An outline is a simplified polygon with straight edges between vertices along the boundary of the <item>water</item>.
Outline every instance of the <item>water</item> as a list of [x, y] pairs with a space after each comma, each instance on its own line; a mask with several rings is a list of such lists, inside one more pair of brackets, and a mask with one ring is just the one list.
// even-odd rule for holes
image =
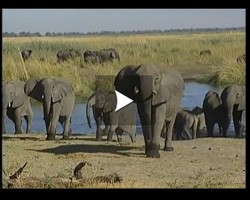
[[[222, 88], [215, 88], [212, 86], [205, 84], [198, 83], [194, 82], [185, 82], [185, 89], [183, 97], [181, 103], [181, 107], [185, 107], [191, 109], [197, 106], [202, 107], [202, 103], [206, 93], [211, 89], [216, 90], [219, 94], [222, 92]], [[72, 129], [72, 134], [94, 134], [96, 129], [95, 122], [93, 118], [92, 111], [91, 113], [91, 117], [92, 129], [89, 128], [87, 122], [85, 115], [85, 104], [81, 103], [76, 103], [74, 108], [71, 127]], [[34, 115], [32, 123], [33, 123], [32, 128], [32, 133], [46, 133], [45, 125], [43, 120], [43, 116], [42, 105], [38, 104], [39, 105], [32, 105]], [[6, 129], [7, 133], [14, 133], [14, 125], [11, 120], [10, 121], [7, 117], [5, 121], [6, 125]], [[142, 132], [139, 119], [137, 116], [137, 134]], [[57, 129], [57, 133], [62, 133], [63, 130], [61, 125], [58, 122]], [[234, 130], [232, 122], [228, 130]], [[23, 126], [23, 130], [26, 130], [26, 124], [24, 120]]]

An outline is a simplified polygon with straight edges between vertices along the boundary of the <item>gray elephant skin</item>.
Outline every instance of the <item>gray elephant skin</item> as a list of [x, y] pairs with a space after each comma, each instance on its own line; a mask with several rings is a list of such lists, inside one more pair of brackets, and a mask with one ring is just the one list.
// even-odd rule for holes
[[118, 53], [115, 49], [111, 48], [107, 49], [102, 49], [98, 51], [92, 51], [88, 50], [84, 52], [84, 62], [87, 63], [91, 63], [93, 64], [98, 63], [102, 63], [102, 64], [106, 62], [111, 62], [115, 59], [118, 59], [116, 60], [120, 61], [120, 57]]
[[77, 50], [71, 49], [67, 50], [61, 50], [57, 53], [56, 57], [57, 55], [57, 62], [60, 62], [58, 63], [73, 59], [79, 57], [81, 58], [81, 52]]
[[234, 136], [239, 137], [240, 137], [240, 122], [242, 115], [243, 110], [238, 110], [239, 104], [240, 104], [245, 101], [245, 86], [236, 85], [232, 85], [227, 87], [226, 87], [221, 94], [221, 98], [224, 111], [226, 115], [226, 124], [225, 131], [223, 134], [224, 138], [225, 137], [227, 136], [227, 132], [232, 118], [233, 118], [233, 121], [236, 135]]
[[62, 124], [63, 128], [63, 139], [68, 139], [71, 131], [70, 126], [72, 114], [75, 102], [75, 93], [73, 88], [69, 81], [60, 79], [44, 78], [42, 79], [31, 79], [26, 82], [24, 89], [26, 94], [31, 97], [38, 101], [43, 103], [43, 107], [44, 119], [46, 127], [47, 135], [47, 140], [54, 140], [56, 133], [56, 127], [58, 120]]
[[25, 83], [21, 81], [9, 81], [11, 82], [6, 82], [2, 83], [2, 91], [3, 99], [2, 97], [3, 102], [2, 107], [3, 105], [2, 114], [2, 126], [4, 134], [6, 132], [5, 128], [4, 119], [7, 114], [8, 118], [12, 120], [15, 125], [15, 134], [19, 134], [22, 133], [22, 118], [23, 116], [27, 124], [26, 133], [27, 133], [31, 132], [33, 113], [30, 102], [30, 97], [27, 96], [24, 92], [24, 85]]
[[[196, 107], [191, 111], [186, 109], [180, 108], [177, 114], [174, 125], [174, 133], [176, 136], [177, 140], [184, 139], [196, 139], [197, 135], [197, 132], [199, 132], [203, 130], [206, 126], [205, 125], [205, 121], [204, 114], [202, 108]], [[192, 134], [190, 134], [190, 129], [192, 132]], [[186, 137], [184, 137], [184, 132], [186, 135]]]
[[174, 149], [171, 142], [172, 140], [172, 131], [178, 109], [185, 87], [183, 79], [180, 73], [173, 69], [165, 67], [162, 69], [158, 66], [147, 64], [141, 64], [143, 65], [135, 66], [129, 65], [121, 69], [116, 76], [114, 83], [116, 90], [134, 100], [137, 105], [138, 112], [142, 126], [145, 144], [145, 153], [147, 157], [154, 157], [159, 158], [160, 156], [159, 152], [160, 146], [160, 137], [164, 124], [166, 125], [166, 134], [164, 150], [169, 151], [175, 150]]
[[222, 106], [222, 103], [219, 95], [216, 91], [210, 90], [206, 93], [206, 94], [203, 101], [203, 107], [205, 118], [207, 133], [209, 137], [213, 137], [214, 135], [213, 131], [214, 129], [214, 125], [217, 124], [218, 124], [219, 128], [219, 134], [225, 133], [226, 123], [226, 116]]
[[124, 132], [128, 133], [132, 142], [135, 142], [136, 122], [136, 115], [135, 110], [132, 103], [119, 110], [115, 112], [117, 101], [115, 92], [98, 91], [92, 94], [89, 98], [86, 105], [86, 116], [88, 123], [89, 127], [91, 128], [90, 114], [90, 110], [92, 106], [93, 115], [96, 123], [97, 130], [96, 131], [96, 139], [101, 141], [103, 133], [100, 127], [103, 119], [105, 127], [104, 131], [107, 135], [107, 140], [110, 141], [112, 140], [112, 136], [116, 133], [118, 142], [121, 143], [122, 141], [122, 133]]
[[240, 137], [243, 137], [243, 134], [245, 130], [246, 124], [246, 99], [245, 95], [244, 95], [242, 100], [238, 107], [238, 111], [242, 111], [242, 114], [240, 122]]
[[24, 62], [30, 58], [32, 53], [32, 50], [23, 50], [21, 53], [22, 58]]

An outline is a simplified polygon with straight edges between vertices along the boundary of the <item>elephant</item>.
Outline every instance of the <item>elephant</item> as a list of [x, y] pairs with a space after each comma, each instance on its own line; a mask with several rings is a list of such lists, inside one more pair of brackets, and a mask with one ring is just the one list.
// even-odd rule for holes
[[236, 60], [238, 64], [242, 63], [246, 63], [246, 55], [244, 54], [239, 56], [238, 56]]
[[118, 59], [116, 60], [120, 61], [120, 57], [118, 53], [115, 49], [111, 48], [109, 49], [102, 49], [98, 51], [92, 51], [88, 50], [84, 52], [84, 62], [87, 63], [93, 63], [91, 64], [100, 63], [102, 64], [109, 61], [111, 62], [115, 59]]
[[[197, 135], [197, 131], [201, 131], [206, 127], [205, 123], [204, 114], [202, 108], [198, 107], [195, 107], [192, 111], [186, 110], [188, 109], [179, 108], [179, 110], [176, 117], [174, 125], [174, 133], [176, 133], [177, 140], [178, 139], [186, 139], [183, 134], [184, 133], [186, 133], [187, 137], [187, 139], [196, 139]], [[189, 131], [191, 128], [192, 132], [192, 136]]]
[[63, 127], [63, 139], [68, 139], [71, 132], [70, 124], [75, 101], [75, 94], [74, 90], [72, 86], [68, 81], [60, 79], [51, 79], [53, 78], [48, 78], [38, 79], [34, 78], [30, 79], [25, 83], [24, 90], [27, 95], [33, 98], [38, 101], [43, 103], [43, 109], [45, 125], [46, 125], [47, 136], [46, 140], [55, 140], [56, 128], [57, 122], [59, 121]]
[[21, 53], [22, 58], [24, 62], [30, 58], [32, 53], [32, 50], [23, 50]]
[[244, 95], [241, 102], [238, 107], [238, 111], [242, 110], [242, 115], [240, 121], [240, 137], [243, 137], [243, 132], [245, 131], [246, 121], [246, 101], [245, 97], [246, 99], [245, 95]]
[[110, 49], [101, 49], [100, 52], [108, 52], [112, 58], [117, 59], [119, 62], [120, 60], [120, 56], [118, 52], [116, 52], [118, 51], [113, 48], [108, 48]]
[[239, 105], [242, 103], [244, 104], [245, 98], [245, 86], [242, 86], [234, 84], [224, 88], [224, 89], [221, 94], [221, 96], [222, 106], [226, 116], [226, 122], [225, 129], [223, 133], [224, 138], [225, 137], [227, 136], [227, 132], [232, 118], [233, 117], [234, 126], [236, 135], [234, 136], [236, 137], [240, 137], [240, 122], [242, 115], [243, 110], [238, 110]]
[[221, 135], [224, 131], [226, 127], [226, 123], [225, 118], [226, 116], [222, 106], [222, 103], [219, 95], [216, 91], [212, 90], [209, 90], [206, 94], [203, 101], [203, 109], [205, 117], [206, 126], [207, 130], [207, 133], [209, 137], [213, 137], [214, 136], [213, 131], [215, 123], [216, 124], [218, 124], [219, 128], [219, 132]]
[[27, 133], [31, 132], [33, 113], [30, 102], [30, 97], [27, 96], [24, 92], [24, 85], [25, 83], [21, 81], [11, 81], [9, 82], [3, 82], [2, 85], [3, 104], [2, 105], [2, 118], [3, 132], [6, 133], [4, 121], [6, 114], [8, 118], [12, 120], [15, 125], [15, 134], [21, 134], [22, 132], [22, 118], [23, 116], [27, 124], [26, 129], [26, 133]]
[[101, 140], [103, 135], [101, 131], [100, 126], [103, 120], [105, 127], [104, 131], [107, 135], [107, 140], [110, 141], [112, 140], [112, 136], [116, 133], [118, 142], [121, 143], [122, 141], [122, 133], [126, 131], [129, 135], [132, 142], [135, 142], [136, 117], [134, 109], [132, 103], [123, 108], [117, 111], [115, 111], [116, 106], [117, 102], [115, 92], [96, 91], [89, 98], [86, 105], [86, 116], [88, 124], [91, 129], [90, 112], [90, 108], [92, 107], [93, 114], [96, 124], [97, 129], [96, 132], [96, 140]]
[[75, 57], [80, 57], [81, 59], [81, 52], [77, 50], [71, 49], [67, 50], [61, 50], [57, 53], [56, 57], [57, 55], [57, 60], [59, 63], [62, 62], [72, 59], [77, 58]]
[[114, 84], [117, 91], [134, 100], [137, 105], [137, 108], [143, 132], [145, 145], [145, 153], [147, 157], [153, 157], [160, 158], [159, 150], [160, 148], [160, 136], [165, 123], [166, 126], [166, 134], [164, 150], [167, 151], [173, 151], [174, 149], [171, 142], [172, 138], [172, 131], [179, 105], [185, 88], [184, 81], [181, 75], [177, 70], [167, 67], [161, 68], [151, 64], [142, 64], [138, 66], [129, 65], [122, 68], [118, 73], [115, 78]]
[[200, 56], [211, 56], [212, 53], [209, 49], [207, 50], [200, 51]]
[[84, 62], [87, 63], [95, 64], [96, 63], [101, 63], [100, 59], [98, 55], [98, 52], [96, 51], [90, 51], [88, 50], [84, 52]]

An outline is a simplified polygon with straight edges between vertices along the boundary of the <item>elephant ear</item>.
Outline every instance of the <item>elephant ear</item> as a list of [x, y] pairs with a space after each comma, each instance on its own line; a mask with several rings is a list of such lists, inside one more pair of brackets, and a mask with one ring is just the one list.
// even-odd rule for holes
[[63, 87], [61, 84], [57, 83], [57, 84], [53, 86], [52, 91], [52, 102], [56, 102], [60, 101], [69, 94], [69, 90], [68, 92], [67, 88]]
[[167, 102], [168, 101], [172, 98], [176, 96], [177, 94], [181, 94], [181, 90], [182, 92], [185, 88], [185, 86], [183, 80], [183, 79], [179, 73], [176, 70], [168, 69], [163, 70], [165, 71], [164, 73], [160, 70], [159, 69], [159, 73], [154, 76], [153, 85], [153, 92], [152, 105], [155, 105]]
[[106, 101], [103, 108], [103, 112], [105, 113], [110, 112], [114, 110], [115, 110], [117, 102], [115, 93], [109, 93], [108, 95], [107, 93]]
[[241, 102], [239, 103], [238, 110], [245, 110], [246, 108], [246, 99], [245, 94], [242, 98]]
[[11, 99], [12, 103], [11, 107], [14, 108], [20, 107], [20, 106], [24, 104], [24, 103], [27, 99], [28, 98], [24, 92], [23, 89], [24, 83], [22, 82], [17, 82], [15, 83], [10, 83], [11, 85], [10, 89], [11, 88], [12, 88], [11, 91]]
[[44, 101], [43, 100], [43, 90], [40, 83], [41, 79], [30, 79], [25, 83], [24, 88], [24, 90], [25, 94], [35, 99], [40, 102]]
[[116, 58], [116, 56], [115, 52], [112, 51], [110, 54], [110, 57], [114, 59]]

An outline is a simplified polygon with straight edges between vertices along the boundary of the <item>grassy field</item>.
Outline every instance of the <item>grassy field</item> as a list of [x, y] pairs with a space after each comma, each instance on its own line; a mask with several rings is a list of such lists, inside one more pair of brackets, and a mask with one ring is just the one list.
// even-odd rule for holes
[[[160, 150], [161, 158], [157, 159], [146, 158], [144, 154], [144, 143], [142, 135], [138, 135], [136, 143], [128, 143], [129, 139], [127, 135], [124, 135], [124, 141], [123, 145], [119, 145], [116, 141], [110, 142], [104, 141], [95, 141], [94, 136], [72, 136], [70, 140], [45, 141], [45, 135], [31, 134], [27, 135], [3, 136], [2, 146], [3, 180], [3, 187], [28, 188], [246, 188], [246, 149], [245, 139], [225, 138], [199, 138], [194, 140], [178, 141], [173, 141], [174, 151], [168, 152]], [[82, 171], [82, 179], [77, 180], [73, 179], [73, 172], [76, 166], [79, 162], [87, 162]], [[119, 177], [120, 182], [109, 182], [97, 179], [97, 177], [108, 177], [115, 172]], [[20, 176], [17, 180], [11, 181], [8, 177], [14, 173], [27, 162], [27, 164]], [[163, 138], [161, 141], [161, 149], [164, 145]]]
[[[246, 43], [245, 32], [229, 32], [227, 33], [188, 34], [176, 35], [141, 35], [119, 36], [96, 36], [74, 37], [61, 37], [3, 38], [3, 80], [7, 81], [19, 79], [24, 81], [34, 77], [62, 77], [71, 81], [76, 91], [78, 96], [85, 97], [89, 95], [92, 91], [96, 75], [115, 75], [123, 67], [129, 64], [138, 65], [144, 63], [149, 63], [161, 66], [170, 66], [179, 70], [183, 73], [184, 78], [194, 78], [215, 84], [227, 84], [232, 83], [245, 84], [245, 64], [238, 64], [235, 58], [245, 53], [245, 45]], [[58, 64], [56, 61], [56, 53], [60, 50], [72, 48], [80, 51], [90, 50], [98, 50], [104, 48], [115, 48], [119, 53], [121, 58], [120, 62], [116, 61], [112, 63], [98, 64], [94, 65], [86, 64], [79, 59]], [[21, 58], [20, 52], [25, 49], [33, 49], [32, 58], [28, 61], [24, 63]], [[207, 49], [211, 50], [212, 56], [200, 56], [199, 52]], [[45, 62], [38, 60], [42, 57], [45, 57]]]

